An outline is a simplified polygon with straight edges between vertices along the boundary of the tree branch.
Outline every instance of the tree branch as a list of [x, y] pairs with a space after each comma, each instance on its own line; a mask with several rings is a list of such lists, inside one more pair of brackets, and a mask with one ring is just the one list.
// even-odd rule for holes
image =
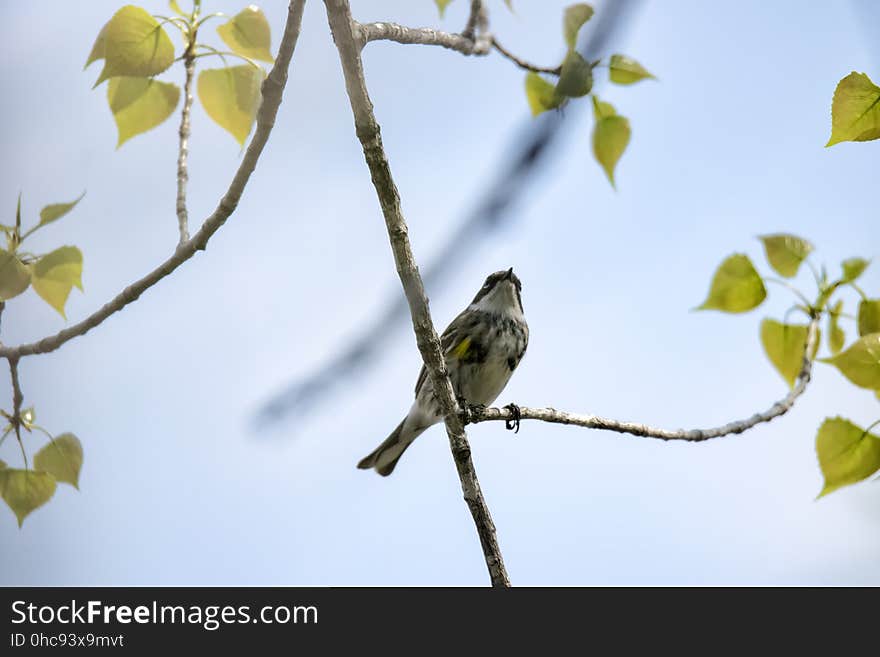
[[415, 44], [440, 46], [467, 55], [486, 55], [490, 52], [491, 40], [488, 36], [478, 36], [471, 38], [461, 34], [445, 32], [429, 28], [413, 28], [390, 22], [381, 22], [362, 24], [354, 22], [353, 31], [359, 51], [369, 42], [380, 40], [389, 40], [404, 44]]
[[110, 316], [134, 301], [148, 289], [170, 274], [200, 250], [204, 250], [209, 240], [234, 212], [271, 132], [287, 79], [287, 72], [299, 35], [305, 0], [290, 0], [287, 21], [274, 66], [262, 86], [262, 102], [257, 116], [256, 129], [240, 165], [229, 186], [214, 212], [207, 218], [197, 233], [186, 242], [179, 244], [174, 254], [144, 277], [130, 285], [96, 312], [76, 324], [42, 340], [13, 347], [0, 347], [0, 358], [15, 359], [24, 356], [54, 351], [73, 338], [82, 335], [99, 325]]
[[466, 38], [473, 40], [475, 35], [479, 32], [484, 32], [488, 26], [488, 19], [482, 0], [472, 0], [471, 5], [471, 9], [467, 23], [461, 34]]
[[678, 440], [697, 442], [744, 432], [762, 423], [766, 423], [788, 412], [804, 391], [811, 378], [813, 361], [812, 356], [818, 342], [818, 326], [820, 317], [815, 315], [808, 326], [808, 334], [804, 349], [803, 363], [793, 388], [788, 394], [765, 411], [757, 413], [748, 418], [734, 421], [714, 428], [683, 430], [667, 430], [636, 423], [613, 420], [593, 415], [576, 414], [549, 408], [535, 408], [519, 407], [518, 412], [509, 408], [468, 409], [468, 422], [534, 420], [623, 433], [665, 440]]
[[187, 160], [188, 156], [188, 139], [190, 135], [190, 115], [193, 102], [192, 85], [195, 69], [195, 55], [194, 51], [196, 36], [195, 31], [189, 38], [189, 42], [184, 58], [185, 75], [184, 98], [179, 131], [179, 148], [177, 178], [177, 186], [176, 209], [179, 227], [179, 245], [183, 245], [190, 237], [188, 227], [188, 214], [186, 202], [186, 189], [188, 178]]
[[510, 586], [491, 515], [482, 494], [472, 461], [470, 449], [446, 366], [439, 339], [431, 318], [422, 281], [415, 262], [408, 236], [408, 230], [400, 205], [400, 199], [383, 146], [379, 128], [367, 90], [360, 56], [361, 44], [357, 36], [357, 25], [352, 19], [348, 0], [324, 0], [333, 37], [339, 53], [356, 129], [382, 210], [396, 266], [408, 303], [419, 350], [426, 366], [435, 395], [445, 417], [446, 428], [465, 500], [470, 510], [479, 535], [486, 563], [493, 586]]
[[523, 69], [538, 73], [545, 73], [559, 76], [561, 72], [561, 66], [553, 67], [541, 67], [530, 63], [518, 57], [503, 47], [495, 37], [491, 37], [491, 46], [495, 48], [499, 53], [514, 63], [519, 67]]
[[20, 385], [18, 373], [18, 358], [12, 358], [8, 361], [10, 370], [12, 389], [13, 387], [13, 410], [10, 422], [12, 426], [24, 460], [25, 468], [28, 469], [28, 462], [27, 455], [22, 442], [20, 429], [22, 424], [21, 413], [21, 408], [23, 401], [23, 394]]

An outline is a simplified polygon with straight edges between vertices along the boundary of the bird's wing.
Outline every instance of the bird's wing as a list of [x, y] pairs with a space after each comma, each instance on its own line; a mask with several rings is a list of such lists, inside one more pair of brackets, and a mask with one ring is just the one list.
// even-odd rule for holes
[[[466, 311], [462, 311], [448, 326], [441, 336], [441, 346], [444, 356], [448, 355], [450, 351], [457, 347], [465, 336], [465, 322], [464, 318]], [[415, 394], [417, 398], [420, 391], [427, 378], [427, 371], [423, 363], [415, 388]]]

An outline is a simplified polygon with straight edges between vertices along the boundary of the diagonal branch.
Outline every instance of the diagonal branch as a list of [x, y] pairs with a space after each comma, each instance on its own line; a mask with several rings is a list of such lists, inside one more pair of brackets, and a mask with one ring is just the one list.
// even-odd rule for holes
[[496, 421], [538, 420], [551, 423], [564, 424], [660, 439], [665, 441], [676, 440], [698, 442], [744, 432], [762, 423], [768, 422], [787, 413], [805, 390], [811, 378], [814, 353], [818, 343], [818, 330], [819, 316], [815, 315], [809, 325], [802, 366], [792, 390], [783, 398], [764, 411], [755, 414], [748, 418], [733, 421], [715, 428], [683, 430], [667, 430], [636, 423], [613, 420], [594, 415], [576, 414], [549, 408], [534, 408], [520, 407], [516, 410], [509, 408], [468, 409], [468, 423]]
[[229, 186], [214, 212], [207, 218], [197, 233], [186, 242], [179, 244], [174, 254], [147, 275], [130, 285], [93, 314], [78, 323], [42, 340], [13, 347], [0, 346], [0, 358], [15, 359], [24, 356], [54, 351], [73, 338], [80, 336], [99, 325], [110, 316], [136, 300], [144, 292], [170, 274], [200, 250], [204, 250], [211, 237], [222, 226], [235, 210], [272, 130], [287, 80], [287, 72], [299, 35], [305, 0], [290, 0], [287, 21], [274, 66], [262, 86], [262, 103], [257, 116], [255, 132], [240, 165]]
[[[577, 126], [577, 105], [567, 112], [546, 112], [535, 120], [529, 118], [511, 138], [500, 159], [501, 165], [471, 209], [438, 250], [433, 260], [421, 268], [424, 281], [431, 290], [441, 289], [453, 272], [459, 271], [490, 238], [515, 224], [519, 214], [517, 210], [534, 186], [534, 177], [551, 161], [565, 135]], [[294, 380], [262, 406], [256, 418], [258, 422], [273, 423], [292, 415], [308, 412], [327, 399], [330, 389], [342, 382], [350, 382], [367, 371], [371, 364], [379, 360], [390, 335], [409, 315], [407, 305], [396, 290], [389, 290], [386, 302], [352, 340], [333, 351], [333, 356], [314, 371]], [[579, 50], [586, 61], [593, 61], [609, 49], [629, 23], [639, 4], [639, 0], [617, 0], [610, 4], [585, 28], [590, 34]], [[602, 82], [597, 78], [593, 89]]]
[[182, 245], [189, 240], [188, 215], [186, 200], [186, 188], [188, 181], [188, 170], [187, 166], [188, 152], [188, 141], [191, 129], [190, 115], [193, 102], [192, 85], [195, 69], [195, 56], [196, 30], [189, 37], [189, 42], [184, 58], [185, 75], [184, 96], [179, 133], [179, 146], [177, 180], [176, 210], [179, 228], [179, 244]]
[[408, 230], [400, 205], [400, 199], [381, 140], [380, 131], [366, 87], [355, 23], [352, 19], [348, 0], [324, 0], [332, 34], [338, 50], [357, 132], [383, 213], [396, 266], [406, 296], [419, 349], [430, 377], [434, 392], [444, 414], [446, 427], [463, 492], [477, 529], [493, 586], [510, 586], [491, 515], [482, 494], [471, 457], [470, 448], [449, 377], [439, 339], [431, 318], [421, 277], [415, 262], [408, 236]]
[[510, 60], [520, 68], [538, 73], [545, 73], [558, 76], [561, 74], [561, 65], [554, 67], [543, 67], [532, 64], [520, 58], [502, 46], [495, 37], [491, 37], [491, 46], [497, 50], [500, 54]]

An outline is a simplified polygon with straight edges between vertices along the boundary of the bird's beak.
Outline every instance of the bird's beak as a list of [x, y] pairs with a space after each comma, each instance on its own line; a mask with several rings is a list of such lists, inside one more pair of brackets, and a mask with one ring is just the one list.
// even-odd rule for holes
[[507, 272], [505, 276], [505, 280], [511, 280], [513, 273], [513, 268], [511, 267]]

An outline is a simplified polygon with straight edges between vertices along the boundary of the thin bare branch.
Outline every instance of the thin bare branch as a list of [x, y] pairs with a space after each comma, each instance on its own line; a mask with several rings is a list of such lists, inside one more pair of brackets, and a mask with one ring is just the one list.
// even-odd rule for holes
[[491, 37], [491, 45], [502, 55], [513, 62], [519, 67], [523, 69], [538, 73], [545, 73], [558, 76], [561, 72], [561, 66], [553, 67], [543, 67], [532, 64], [516, 56], [501, 45], [495, 37]]
[[186, 198], [186, 188], [188, 181], [188, 169], [187, 165], [188, 153], [188, 140], [191, 132], [190, 117], [193, 102], [192, 85], [195, 69], [195, 47], [196, 31], [189, 38], [190, 40], [184, 58], [185, 75], [184, 96], [179, 133], [179, 143], [176, 208], [179, 228], [179, 244], [182, 245], [189, 240], [188, 217]]
[[461, 34], [466, 38], [473, 40], [476, 34], [486, 31], [488, 24], [488, 16], [483, 4], [482, 0], [471, 0], [471, 9], [467, 23]]
[[205, 249], [209, 240], [235, 210], [271, 132], [287, 79], [287, 72], [299, 35], [305, 0], [291, 0], [287, 21], [274, 66], [262, 86], [262, 103], [257, 116], [256, 129], [240, 165], [227, 190], [215, 210], [191, 239], [179, 245], [173, 255], [144, 277], [130, 285], [96, 312], [74, 325], [42, 340], [13, 347], [0, 347], [0, 358], [15, 359], [24, 356], [54, 351], [73, 338], [80, 336], [99, 325], [110, 316], [134, 301], [148, 289], [170, 274], [199, 251]]
[[744, 432], [762, 423], [768, 422], [787, 413], [804, 391], [811, 378], [813, 361], [811, 357], [818, 342], [819, 315], [815, 315], [809, 325], [802, 366], [792, 390], [783, 398], [765, 410], [746, 418], [708, 429], [668, 430], [637, 423], [613, 420], [593, 415], [576, 414], [549, 408], [537, 408], [519, 407], [518, 413], [510, 408], [491, 408], [468, 411], [468, 423], [494, 421], [539, 420], [545, 422], [571, 425], [659, 439], [698, 442]]
[[419, 350], [426, 366], [434, 392], [444, 414], [447, 432], [461, 483], [463, 494], [476, 526], [493, 586], [510, 586], [491, 515], [482, 494], [472, 461], [470, 448], [449, 377], [439, 339], [430, 314], [422, 280], [415, 262], [408, 236], [408, 230], [400, 205], [400, 199], [382, 143], [380, 132], [366, 86], [360, 54], [361, 47], [356, 34], [356, 25], [351, 16], [348, 0], [324, 0], [333, 37], [339, 53], [356, 129], [383, 213], [396, 266], [407, 300]]
[[440, 46], [467, 55], [487, 55], [491, 49], [491, 37], [481, 35], [474, 38], [467, 37], [462, 34], [445, 32], [431, 28], [413, 28], [390, 22], [377, 22], [364, 24], [354, 23], [354, 33], [360, 50], [367, 43], [379, 40], [389, 40], [404, 44], [412, 44]]
[[22, 424], [21, 413], [21, 408], [23, 401], [23, 395], [20, 384], [18, 373], [18, 358], [13, 358], [8, 360], [10, 370], [12, 389], [13, 387], [13, 410], [10, 423], [15, 432], [16, 438], [22, 453], [26, 470], [28, 467], [28, 462], [27, 455], [22, 442], [21, 435], [21, 428]]

